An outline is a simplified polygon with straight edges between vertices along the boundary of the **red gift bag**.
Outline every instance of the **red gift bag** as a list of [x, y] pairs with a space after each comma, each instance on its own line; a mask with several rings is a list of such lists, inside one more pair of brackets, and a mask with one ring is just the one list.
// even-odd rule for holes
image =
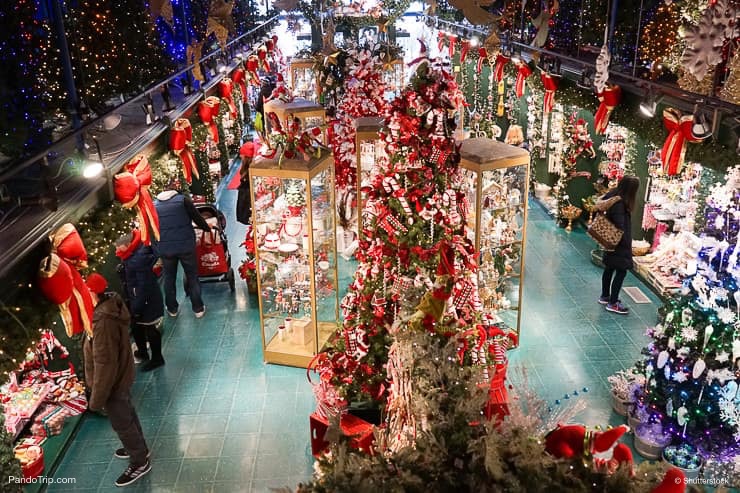
[[196, 246], [196, 253], [198, 260], [198, 276], [208, 276], [219, 275], [227, 272], [229, 267], [226, 260], [225, 249], [220, 237], [216, 231], [211, 231], [207, 232], [203, 232], [197, 237]]

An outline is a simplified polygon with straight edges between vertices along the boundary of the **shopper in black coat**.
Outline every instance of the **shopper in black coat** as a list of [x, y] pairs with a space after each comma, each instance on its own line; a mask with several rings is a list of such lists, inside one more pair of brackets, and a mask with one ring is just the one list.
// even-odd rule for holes
[[598, 302], [606, 306], [606, 310], [611, 312], [628, 315], [629, 311], [619, 299], [619, 293], [628, 270], [633, 269], [632, 253], [631, 214], [634, 208], [637, 191], [640, 185], [639, 178], [632, 176], [626, 176], [621, 179], [616, 188], [603, 196], [596, 204], [597, 210], [606, 210], [606, 217], [618, 228], [624, 232], [614, 251], [605, 252], [603, 259], [605, 267], [602, 279], [602, 291]]
[[[155, 271], [155, 266], [158, 259], [151, 247], [145, 245], [141, 242], [139, 230], [133, 232], [122, 236], [116, 243], [116, 255], [120, 258], [122, 263], [119, 271], [131, 315], [131, 331], [137, 347], [136, 356], [146, 362], [143, 367], [143, 371], [149, 371], [165, 364], [161, 350], [162, 342], [161, 328], [164, 311], [164, 302]], [[151, 359], [147, 350], [147, 342], [151, 351]]]

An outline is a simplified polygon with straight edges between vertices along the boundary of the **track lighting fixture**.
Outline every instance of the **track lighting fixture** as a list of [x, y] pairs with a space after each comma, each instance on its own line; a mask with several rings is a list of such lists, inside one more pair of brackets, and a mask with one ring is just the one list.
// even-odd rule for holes
[[652, 88], [648, 88], [645, 99], [641, 102], [639, 107], [641, 112], [645, 117], [652, 118], [655, 116], [657, 110], [657, 106], [663, 98], [661, 94], [656, 90]]

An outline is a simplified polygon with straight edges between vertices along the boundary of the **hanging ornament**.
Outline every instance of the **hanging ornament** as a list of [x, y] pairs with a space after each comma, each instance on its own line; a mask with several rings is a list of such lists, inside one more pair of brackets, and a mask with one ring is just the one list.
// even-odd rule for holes
[[600, 93], [604, 91], [609, 77], [609, 73], [610, 55], [607, 41], [606, 40], [606, 31], [605, 34], [605, 40], [595, 64], [596, 70], [594, 78], [594, 85], [597, 93]]
[[547, 41], [552, 18], [556, 15], [559, 10], [559, 4], [558, 0], [553, 0], [552, 5], [547, 8], [543, 8], [538, 16], [531, 21], [533, 26], [537, 29], [537, 33], [531, 44], [532, 46], [540, 48], [544, 47]]
[[657, 368], [662, 369], [666, 364], [668, 360], [669, 356], [669, 355], [668, 351], [664, 350], [659, 353], [657, 360]]

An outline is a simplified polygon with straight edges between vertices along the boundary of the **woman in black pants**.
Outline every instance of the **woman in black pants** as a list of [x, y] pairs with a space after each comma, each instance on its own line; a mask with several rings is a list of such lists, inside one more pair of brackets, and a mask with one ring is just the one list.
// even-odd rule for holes
[[631, 214], [634, 209], [636, 196], [640, 183], [639, 178], [634, 176], [626, 176], [621, 179], [616, 188], [603, 196], [596, 204], [597, 210], [606, 210], [606, 217], [618, 228], [624, 232], [614, 251], [606, 251], [602, 259], [605, 267], [602, 279], [602, 290], [599, 303], [605, 305], [607, 311], [626, 315], [630, 312], [619, 299], [619, 293], [628, 270], [633, 268], [632, 253]]

